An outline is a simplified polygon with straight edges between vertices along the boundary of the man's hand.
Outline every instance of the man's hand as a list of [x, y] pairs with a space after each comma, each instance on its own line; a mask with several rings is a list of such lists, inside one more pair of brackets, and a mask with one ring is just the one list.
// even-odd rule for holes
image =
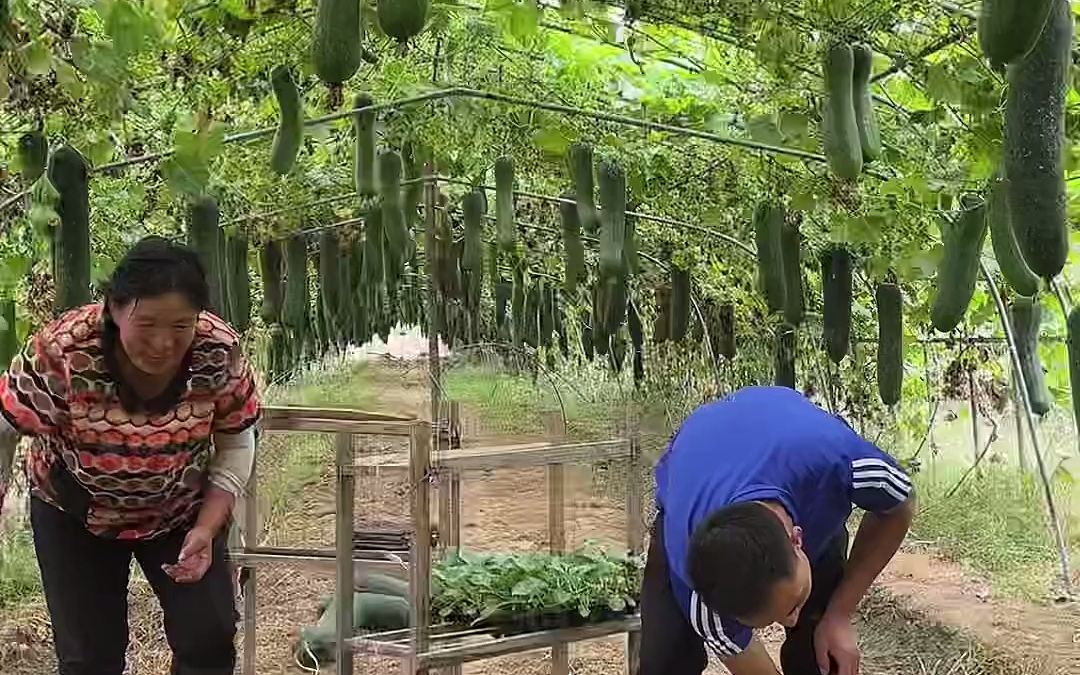
[[196, 526], [187, 535], [175, 565], [166, 564], [161, 567], [176, 583], [194, 583], [201, 580], [208, 570], [212, 561], [212, 550], [213, 534], [208, 528]]
[[[855, 630], [849, 617], [841, 614], [827, 612], [815, 628], [814, 642], [818, 666], [822, 675], [858, 675], [860, 671], [860, 655]], [[837, 667], [833, 671], [833, 663]]]

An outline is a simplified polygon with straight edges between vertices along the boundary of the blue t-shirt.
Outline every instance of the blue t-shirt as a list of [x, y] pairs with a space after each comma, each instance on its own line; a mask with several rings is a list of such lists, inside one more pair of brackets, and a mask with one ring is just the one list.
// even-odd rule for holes
[[698, 408], [684, 421], [655, 470], [657, 503], [662, 510], [665, 546], [674, 593], [697, 633], [720, 658], [728, 658], [747, 648], [753, 630], [728, 617], [719, 616], [707, 608], [691, 587], [687, 566], [688, 545], [696, 527], [716, 510], [735, 503], [764, 500], [782, 503], [796, 525], [803, 529], [803, 546], [810, 560], [816, 560], [845, 525], [854, 505], [871, 512], [885, 512], [904, 502], [912, 491], [911, 481], [891, 457], [858, 435], [844, 420], [825, 411], [799, 393], [786, 387], [750, 387]]

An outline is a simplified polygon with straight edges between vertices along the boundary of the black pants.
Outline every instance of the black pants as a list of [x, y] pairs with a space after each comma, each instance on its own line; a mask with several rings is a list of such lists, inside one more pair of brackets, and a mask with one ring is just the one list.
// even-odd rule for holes
[[214, 541], [212, 565], [199, 583], [177, 584], [160, 568], [164, 563], [176, 563], [186, 532], [175, 532], [147, 542], [125, 542], [101, 538], [89, 533], [78, 519], [36, 498], [31, 503], [31, 517], [36, 551], [52, 625], [60, 675], [123, 675], [128, 639], [128, 586], [131, 558], [135, 557], [163, 607], [166, 638], [174, 655], [171, 675], [233, 675], [236, 658], [235, 642], [236, 620], [232, 581], [225, 556], [225, 533]]
[[[667, 560], [663, 542], [662, 514], [654, 522], [644, 575], [641, 601], [642, 619], [639, 675], [700, 675], [707, 667], [707, 656], [703, 640], [694, 630], [677, 602], [670, 584]], [[784, 675], [820, 675], [816, 660], [813, 639], [814, 631], [843, 575], [846, 564], [848, 537], [846, 528], [829, 544], [827, 552], [812, 564], [812, 591], [795, 627], [786, 631], [786, 639], [781, 650], [781, 668]]]

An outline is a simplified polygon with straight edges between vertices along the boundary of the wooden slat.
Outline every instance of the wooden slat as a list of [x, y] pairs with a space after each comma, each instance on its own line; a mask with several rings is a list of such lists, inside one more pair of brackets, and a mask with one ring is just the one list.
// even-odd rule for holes
[[363, 637], [349, 639], [348, 645], [352, 652], [359, 655], [388, 657], [402, 659], [409, 659], [412, 655], [412, 648], [408, 643], [384, 642]]
[[[431, 538], [426, 536], [414, 536], [412, 540], [410, 572], [410, 594], [411, 618], [414, 635], [412, 653], [417, 654], [427, 650], [430, 619]], [[430, 531], [430, 498], [431, 426], [426, 424], [416, 426], [411, 438], [410, 455], [410, 486], [412, 490], [412, 521], [415, 532], [425, 533]]]
[[[299, 566], [308, 569], [330, 572], [336, 571], [336, 557], [332, 555], [328, 556], [313, 555], [231, 552], [227, 557], [234, 565], [256, 568], [274, 566]], [[363, 568], [372, 572], [403, 579], [407, 578], [407, 568], [403, 568], [400, 563], [393, 561], [353, 557], [354, 568]]]
[[[472, 448], [440, 452], [433, 457], [432, 462], [437, 468], [462, 471], [539, 466], [554, 464], [586, 464], [624, 458], [630, 455], [629, 443], [623, 439], [593, 442], [556, 444], [531, 444], [527, 445]], [[398, 453], [379, 453], [357, 457], [357, 466], [364, 469], [397, 470], [408, 469], [408, 462]]]
[[516, 635], [443, 647], [437, 644], [433, 645], [432, 649], [417, 655], [418, 667], [437, 668], [467, 663], [505, 655], [552, 647], [556, 645], [590, 640], [640, 630], [640, 619], [637, 615], [623, 620], [588, 625], [580, 627]]
[[[644, 487], [641, 474], [641, 453], [640, 432], [638, 421], [634, 419], [629, 433], [631, 454], [627, 462], [628, 468], [628, 480], [626, 488], [626, 525], [627, 547], [632, 556], [643, 553], [645, 529], [643, 512], [644, 506]], [[637, 675], [639, 670], [640, 640], [640, 631], [630, 631], [627, 636], [627, 675]]]
[[[427, 651], [417, 654], [417, 668], [443, 668], [505, 655], [548, 648], [558, 644], [566, 644], [601, 638], [622, 633], [636, 633], [640, 631], [640, 616], [634, 615], [619, 620], [576, 627], [494, 638], [489, 632], [477, 630], [454, 631], [452, 627], [429, 628], [431, 646]], [[390, 656], [404, 659], [411, 655], [409, 646], [414, 634], [412, 628], [352, 638], [347, 642], [356, 654]]]
[[[256, 675], [257, 589], [257, 571], [254, 566], [237, 565], [242, 568], [246, 566], [246, 578], [243, 585], [244, 605], [244, 630], [242, 664], [242, 675]], [[252, 548], [251, 543], [257, 542], [261, 536], [258, 517], [258, 453], [253, 453], [252, 466], [244, 499], [243, 524], [240, 544], [248, 550]]]
[[406, 422], [415, 421], [415, 417], [373, 412], [344, 408], [321, 408], [301, 406], [263, 406], [262, 411], [262, 421], [276, 421], [301, 418], [334, 420], [364, 422]]
[[[567, 546], [565, 526], [565, 466], [561, 464], [550, 464], [547, 468], [548, 498], [548, 523], [549, 549], [552, 554], [563, 554]], [[545, 435], [551, 442], [565, 442], [567, 433], [563, 416], [559, 413], [546, 413], [543, 419]], [[569, 647], [565, 644], [556, 644], [551, 647], [551, 675], [569, 675]]]
[[353, 675], [353, 653], [346, 641], [354, 635], [353, 624], [354, 618], [354, 567], [351, 560], [353, 547], [355, 493], [355, 473], [352, 434], [338, 433], [336, 440], [336, 534], [335, 538], [336, 558], [336, 578], [335, 591], [337, 603], [335, 652], [339, 675]]
[[288, 417], [286, 418], [266, 420], [261, 428], [268, 433], [299, 432], [330, 433], [341, 433], [363, 435], [377, 435], [406, 437], [411, 435], [415, 421], [361, 421], [345, 420], [330, 418]]

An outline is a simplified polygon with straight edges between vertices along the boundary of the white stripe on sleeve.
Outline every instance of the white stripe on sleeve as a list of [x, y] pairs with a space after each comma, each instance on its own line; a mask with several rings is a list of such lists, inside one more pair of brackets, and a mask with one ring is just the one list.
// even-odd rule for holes
[[697, 593], [693, 592], [691, 598], [691, 604], [690, 611], [692, 624], [695, 630], [715, 654], [722, 658], [727, 658], [741, 653], [742, 649], [724, 631], [721, 618], [711, 611], [705, 604]]

